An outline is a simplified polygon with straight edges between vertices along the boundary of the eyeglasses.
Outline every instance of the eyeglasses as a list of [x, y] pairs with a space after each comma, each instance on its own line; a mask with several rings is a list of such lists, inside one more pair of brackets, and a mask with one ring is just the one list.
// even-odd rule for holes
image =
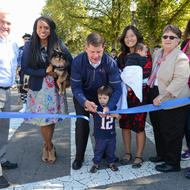
[[177, 39], [179, 37], [173, 36], [163, 35], [162, 38], [164, 39], [168, 39], [169, 38], [171, 40]]

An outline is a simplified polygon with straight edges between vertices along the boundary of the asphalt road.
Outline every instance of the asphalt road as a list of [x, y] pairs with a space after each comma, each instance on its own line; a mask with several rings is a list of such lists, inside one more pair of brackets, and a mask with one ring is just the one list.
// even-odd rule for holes
[[[73, 132], [71, 129], [74, 124], [69, 117], [58, 123], [56, 125], [53, 141], [57, 151], [57, 161], [53, 164], [49, 164], [41, 162], [41, 154], [43, 146], [43, 142], [39, 127], [22, 123], [11, 138], [7, 148], [7, 156], [10, 161], [17, 162], [19, 167], [17, 169], [4, 171], [4, 175], [8, 178], [11, 183], [11, 187], [9, 189], [15, 190], [28, 189], [98, 189], [124, 190], [190, 190], [190, 181], [184, 177], [187, 169], [183, 169], [179, 172], [165, 173], [156, 173], [153, 166], [148, 162], [148, 157], [155, 155], [155, 146], [151, 139], [151, 133], [147, 138], [143, 156], [145, 163], [141, 170], [137, 170], [131, 169], [131, 165], [125, 166], [121, 166], [118, 162], [117, 164], [121, 171], [119, 174], [108, 171], [105, 161], [102, 161], [100, 173], [94, 175], [87, 172], [92, 164], [91, 160], [93, 154], [87, 152], [84, 165], [82, 168], [87, 168], [87, 170], [72, 171], [71, 164], [74, 157], [74, 152], [72, 147], [74, 147]], [[117, 145], [116, 154], [120, 159], [124, 153], [124, 148], [122, 140], [121, 131], [119, 127], [117, 127]], [[12, 94], [12, 111], [17, 111], [21, 108], [21, 104], [18, 104], [17, 100], [18, 94], [13, 89]], [[74, 109], [71, 92], [69, 88], [67, 91], [67, 100], [69, 113], [73, 113]], [[135, 139], [135, 135], [133, 132], [132, 139], [132, 152], [134, 158], [135, 156], [136, 148]], [[103, 177], [104, 173], [103, 172], [110, 174], [109, 178], [117, 178], [113, 182], [109, 182], [109, 179]], [[90, 183], [97, 178], [97, 179], [100, 177], [101, 183]], [[190, 166], [189, 161], [182, 165], [185, 167]], [[45, 180], [44, 186], [35, 185], [43, 182]], [[95, 144], [92, 136], [91, 136], [92, 147]], [[92, 132], [92, 121], [91, 123], [91, 134]], [[88, 153], [91, 158], [88, 160]], [[93, 150], [91, 146], [89, 152]], [[133, 177], [131, 173], [135, 173]], [[83, 180], [87, 180], [83, 184]], [[87, 176], [85, 178], [85, 171]], [[56, 182], [51, 180], [57, 180]]]

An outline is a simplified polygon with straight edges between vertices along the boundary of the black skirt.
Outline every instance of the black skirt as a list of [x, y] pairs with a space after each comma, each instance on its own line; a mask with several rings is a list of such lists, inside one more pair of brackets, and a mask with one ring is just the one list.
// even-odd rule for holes
[[[121, 114], [121, 119], [119, 120], [120, 128], [125, 129], [129, 129], [137, 133], [144, 131], [146, 119], [147, 114], [145, 111], [144, 113], [128, 114]], [[145, 105], [147, 104], [148, 88], [147, 86], [143, 86], [143, 100], [141, 103], [139, 100], [136, 96], [134, 92], [132, 90], [128, 91], [127, 99], [128, 105], [129, 108], [136, 107], [140, 106]]]

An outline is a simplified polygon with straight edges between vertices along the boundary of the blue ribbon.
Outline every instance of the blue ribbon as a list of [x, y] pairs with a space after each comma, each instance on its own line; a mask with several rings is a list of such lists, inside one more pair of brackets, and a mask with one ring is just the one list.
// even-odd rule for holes
[[190, 97], [186, 97], [184, 98], [180, 98], [172, 100], [167, 101], [163, 101], [161, 105], [159, 106], [155, 106], [152, 104], [145, 105], [137, 107], [136, 107], [125, 109], [113, 111], [106, 112], [108, 113], [111, 114], [113, 113], [114, 115], [115, 113], [120, 114], [126, 114], [139, 113], [155, 111], [164, 109], [169, 108], [170, 108], [186, 104], [190, 104]]
[[87, 116], [79, 115], [68, 115], [58, 114], [54, 114], [38, 113], [28, 113], [12, 112], [0, 112], [0, 118], [82, 118], [87, 120], [90, 121], [90, 120]]
[[[139, 113], [155, 111], [178, 106], [188, 104], [190, 104], [190, 97], [184, 97], [186, 98], [182, 98], [166, 101], [162, 102], [162, 104], [161, 105], [157, 107], [152, 104], [145, 105], [137, 107], [136, 107], [120, 110], [106, 112], [109, 114], [115, 113], [120, 114], [126, 114]], [[55, 114], [37, 113], [29, 113], [11, 112], [0, 112], [0, 118], [82, 118], [88, 120], [86, 121], [90, 121], [90, 120], [87, 116], [79, 115], [71, 115]]]

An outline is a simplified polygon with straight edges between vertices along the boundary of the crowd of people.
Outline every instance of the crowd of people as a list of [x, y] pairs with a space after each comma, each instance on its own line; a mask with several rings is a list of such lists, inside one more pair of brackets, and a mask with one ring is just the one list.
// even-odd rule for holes
[[[126, 165], [132, 162], [132, 168], [140, 168], [143, 163], [143, 152], [146, 140], [145, 124], [147, 115], [147, 112], [130, 114], [107, 114], [107, 112], [119, 109], [117, 104], [121, 97], [125, 99], [125, 106], [129, 108], [145, 105], [150, 103], [158, 107], [165, 101], [186, 97], [190, 97], [190, 40], [188, 37], [190, 33], [190, 19], [187, 25], [181, 49], [179, 48], [182, 36], [182, 34], [178, 26], [174, 25], [168, 25], [163, 29], [161, 37], [161, 43], [151, 56], [140, 32], [135, 26], [131, 25], [125, 27], [119, 39], [121, 47], [121, 52], [118, 57], [116, 49], [111, 50], [111, 56], [104, 51], [105, 46], [104, 37], [97, 33], [90, 33], [86, 39], [85, 51], [78, 55], [73, 59], [71, 54], [61, 39], [59, 39], [56, 33], [56, 25], [52, 19], [48, 16], [41, 16], [35, 20], [32, 35], [24, 35], [27, 39], [23, 47], [19, 49], [16, 43], [9, 39], [12, 21], [10, 13], [0, 9], [0, 47], [2, 51], [0, 58], [0, 112], [10, 112], [10, 88], [14, 82], [17, 68], [20, 65], [21, 86], [23, 87], [23, 76], [28, 74], [29, 78], [27, 91], [20, 91], [24, 97], [25, 111], [33, 113], [48, 113], [53, 114], [60, 113], [63, 108], [56, 84], [57, 72], [46, 70], [51, 63], [51, 59], [55, 50], [64, 52], [71, 66], [71, 87], [76, 115], [83, 115], [89, 117], [92, 113], [94, 121], [94, 133], [95, 143], [93, 163], [90, 172], [94, 173], [99, 169], [99, 165], [103, 157], [106, 159], [109, 168], [114, 172], [118, 170], [114, 162], [119, 161], [122, 165]], [[155, 166], [155, 169], [162, 172], [180, 171], [180, 159], [186, 160], [190, 158], [190, 108], [188, 104], [184, 104], [177, 107], [172, 107], [149, 113], [153, 129], [155, 141], [155, 146], [157, 155], [150, 157], [151, 162], [162, 163]], [[40, 126], [41, 134], [44, 141], [41, 160], [48, 163], [53, 164], [56, 160], [56, 147], [52, 142], [55, 126], [58, 119], [52, 118], [25, 118], [25, 122]], [[85, 153], [89, 135], [89, 122], [82, 118], [77, 118], [75, 132], [76, 154], [72, 167], [75, 171], [82, 167], [85, 157]], [[6, 146], [8, 141], [9, 119], [1, 119], [0, 132], [0, 188], [8, 187], [9, 183], [3, 175], [2, 169], [13, 169], [17, 167], [17, 163], [12, 163], [6, 159]], [[116, 140], [115, 119], [119, 120], [119, 127], [121, 128], [125, 152], [122, 158], [118, 159], [115, 154], [116, 146]], [[132, 131], [136, 133], [136, 141], [137, 151], [133, 160], [131, 150], [131, 145]], [[183, 135], [185, 134], [188, 149], [181, 156]], [[190, 179], [190, 168], [187, 173], [186, 177]]]

